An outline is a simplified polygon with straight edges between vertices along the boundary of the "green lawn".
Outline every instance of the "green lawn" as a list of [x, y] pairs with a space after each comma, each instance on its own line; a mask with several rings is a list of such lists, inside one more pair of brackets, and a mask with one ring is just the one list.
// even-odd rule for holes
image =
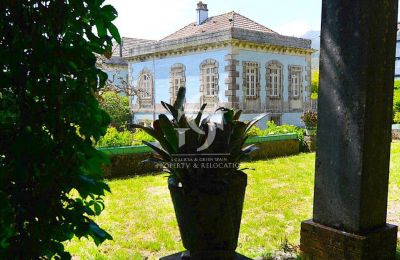
[[[175, 217], [164, 175], [138, 177], [124, 180], [109, 181], [113, 193], [106, 196], [106, 209], [97, 220], [99, 224], [113, 235], [115, 241], [107, 241], [98, 248], [90, 241], [85, 239], [73, 241], [66, 246], [77, 259], [155, 259], [178, 251], [183, 250]], [[301, 154], [285, 158], [247, 163], [242, 166], [256, 169], [246, 171], [249, 176], [239, 242], [237, 251], [251, 257], [259, 256], [279, 248], [281, 241], [287, 238], [290, 243], [299, 244], [300, 222], [311, 217], [312, 212], [313, 179], [315, 154]], [[392, 150], [389, 204], [389, 222], [400, 224], [400, 142], [393, 143]]]

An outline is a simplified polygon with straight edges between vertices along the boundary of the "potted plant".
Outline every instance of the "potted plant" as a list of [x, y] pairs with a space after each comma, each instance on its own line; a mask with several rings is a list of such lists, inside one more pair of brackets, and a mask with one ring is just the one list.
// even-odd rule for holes
[[313, 111], [309, 110], [304, 112], [301, 118], [305, 124], [306, 128], [306, 134], [307, 136], [311, 136], [316, 134], [317, 122], [317, 113]]
[[157, 154], [151, 160], [161, 163], [169, 174], [168, 185], [172, 199], [184, 247], [188, 250], [192, 259], [234, 259], [239, 232], [246, 185], [247, 185], [247, 176], [239, 167], [239, 162], [249, 157], [249, 153], [257, 148], [252, 145], [244, 147], [248, 132], [255, 123], [266, 115], [261, 115], [250, 122], [246, 123], [239, 121], [241, 111], [235, 112], [231, 109], [219, 108], [218, 110], [223, 113], [221, 123], [217, 125], [211, 122], [209, 117], [202, 119], [203, 111], [207, 105], [203, 105], [195, 118], [189, 118], [183, 113], [185, 93], [185, 88], [180, 88], [174, 106], [163, 102], [161, 103], [173, 118], [169, 119], [167, 115], [161, 114], [158, 119], [154, 121], [152, 127], [134, 126], [142, 129], [152, 136], [159, 142], [159, 146], [146, 142]]

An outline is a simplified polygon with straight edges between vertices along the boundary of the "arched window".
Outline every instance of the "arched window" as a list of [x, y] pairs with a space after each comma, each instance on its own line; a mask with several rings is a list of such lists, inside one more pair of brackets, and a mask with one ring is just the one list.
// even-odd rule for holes
[[210, 107], [218, 103], [218, 95], [219, 87], [218, 82], [219, 78], [218, 71], [218, 61], [211, 59], [207, 59], [200, 64], [201, 77], [200, 82], [200, 90], [202, 97], [201, 103], [205, 103], [210, 104]]
[[266, 65], [267, 71], [267, 76], [266, 74], [267, 84], [267, 95], [271, 98], [280, 98], [281, 96], [283, 84], [283, 68], [282, 64], [277, 61], [271, 61]]
[[290, 86], [289, 91], [289, 95], [292, 99], [296, 99], [300, 97], [302, 86], [302, 67], [300, 66], [296, 66], [292, 65], [290, 66], [289, 67], [289, 80]]
[[153, 77], [150, 71], [149, 71], [145, 69], [143, 70], [142, 70], [139, 76], [138, 83], [138, 97], [139, 105], [141, 108], [150, 107], [153, 105]]
[[175, 101], [178, 91], [180, 87], [185, 87], [186, 78], [185, 77], [185, 67], [183, 64], [177, 63], [178, 64], [174, 64], [171, 68], [170, 75], [170, 98], [172, 104]]

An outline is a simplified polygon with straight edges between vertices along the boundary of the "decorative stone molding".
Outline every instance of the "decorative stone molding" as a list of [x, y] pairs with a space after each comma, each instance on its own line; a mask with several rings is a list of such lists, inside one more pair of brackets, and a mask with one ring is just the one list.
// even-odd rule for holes
[[309, 55], [315, 52], [311, 47], [311, 41], [309, 40], [275, 34], [271, 34], [238, 28], [231, 28], [231, 29], [197, 35], [184, 38], [165, 41], [150, 42], [139, 44], [130, 50], [130, 55], [126, 60], [133, 61], [142, 61], [154, 58], [160, 58], [168, 56], [181, 55], [185, 53], [196, 52], [203, 52], [207, 50], [230, 47], [236, 47], [274, 53], [280, 53], [290, 55]]
[[[139, 73], [137, 81], [137, 87], [139, 91], [139, 93], [137, 96], [137, 106], [141, 109], [148, 109], [153, 107], [153, 103], [154, 83], [154, 79], [152, 71], [146, 68], [143, 68]], [[146, 94], [146, 98], [143, 94], [146, 90], [142, 89], [144, 88], [143, 84], [146, 76], [150, 77], [149, 78], [150, 83], [151, 87], [151, 92]]]
[[[219, 64], [216, 60], [212, 59], [206, 59], [201, 63], [199, 67], [200, 69], [200, 95], [201, 93], [200, 102], [202, 104], [206, 103], [208, 104], [206, 108], [208, 110], [213, 110], [218, 106], [219, 98], [218, 100], [219, 86], [219, 74], [218, 72]], [[209, 67], [214, 69], [214, 95], [207, 95], [206, 82], [206, 71]]]
[[170, 87], [169, 91], [170, 95], [170, 103], [173, 104], [176, 98], [177, 94], [177, 90], [174, 81], [178, 79], [180, 84], [179, 83], [179, 87], [186, 87], [186, 78], [185, 74], [186, 68], [182, 63], [177, 63], [173, 65], [172, 66], [170, 70]]

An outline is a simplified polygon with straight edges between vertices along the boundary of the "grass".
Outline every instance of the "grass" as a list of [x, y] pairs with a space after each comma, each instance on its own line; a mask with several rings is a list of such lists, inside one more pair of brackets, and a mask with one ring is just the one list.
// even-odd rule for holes
[[[74, 240], [66, 244], [69, 251], [78, 259], [154, 259], [183, 250], [171, 200], [170, 199], [165, 176], [161, 175], [136, 177], [130, 179], [109, 181], [113, 193], [106, 196], [106, 209], [101, 216], [97, 218], [98, 223], [113, 235], [114, 240], [105, 242], [98, 249], [92, 241], [86, 239]], [[259, 161], [243, 164], [244, 167], [254, 168], [255, 170], [246, 170], [249, 176], [238, 247], [237, 251], [250, 257], [265, 255], [274, 250], [278, 249], [281, 243], [286, 239], [293, 244], [299, 244], [300, 222], [310, 218], [312, 213], [313, 180], [315, 154], [302, 154], [294, 156], [264, 161]], [[388, 214], [388, 222], [400, 225], [400, 141], [392, 145], [391, 171]]]

